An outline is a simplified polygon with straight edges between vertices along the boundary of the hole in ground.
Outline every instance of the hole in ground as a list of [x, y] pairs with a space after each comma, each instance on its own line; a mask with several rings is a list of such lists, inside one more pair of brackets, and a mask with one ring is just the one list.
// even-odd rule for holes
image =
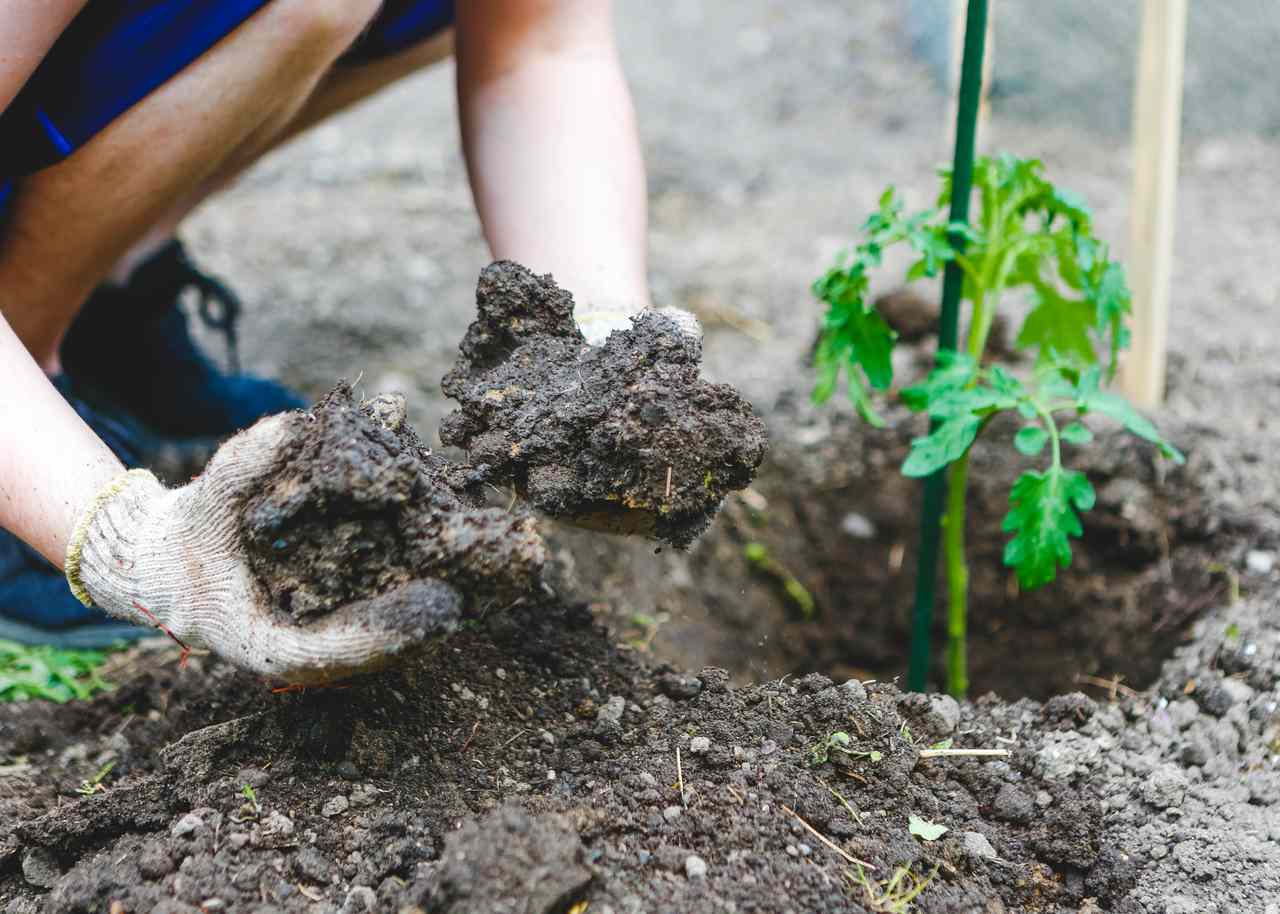
[[[688, 558], [688, 576], [678, 591], [669, 586], [655, 600], [672, 618], [652, 640], [654, 652], [683, 662], [702, 660], [728, 668], [745, 679], [820, 671], [836, 679], [906, 677], [916, 560], [920, 485], [897, 472], [916, 428], [909, 419], [895, 431], [877, 431], [840, 419], [818, 442], [778, 441], [751, 493], [731, 499], [718, 522]], [[967, 530], [970, 554], [969, 668], [972, 696], [994, 691], [1006, 698], [1039, 698], [1082, 689], [1097, 692], [1078, 677], [1114, 678], [1135, 689], [1148, 685], [1193, 620], [1231, 592], [1227, 568], [1241, 553], [1246, 521], [1216, 514], [1211, 498], [1197, 487], [1194, 471], [1159, 460], [1151, 447], [1122, 433], [1102, 430], [1093, 445], [1072, 449], [1068, 465], [1085, 471], [1098, 491], [1098, 505], [1085, 516], [1085, 536], [1074, 542], [1074, 562], [1054, 583], [1023, 593], [1001, 556], [1008, 536], [1001, 529], [1011, 482], [1034, 462], [1017, 454], [1008, 442], [1018, 426], [1011, 422], [991, 427], [973, 453]], [[940, 572], [934, 630], [932, 688], [945, 685], [945, 578]], [[1194, 452], [1194, 441], [1178, 440], [1179, 445]]]

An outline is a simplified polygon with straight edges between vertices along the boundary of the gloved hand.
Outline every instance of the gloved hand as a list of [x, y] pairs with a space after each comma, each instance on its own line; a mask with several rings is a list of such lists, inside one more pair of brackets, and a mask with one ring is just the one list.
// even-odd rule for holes
[[590, 346], [602, 346], [612, 332], [632, 330], [632, 319], [647, 311], [653, 311], [670, 319], [685, 333], [700, 340], [702, 335], [701, 327], [696, 317], [690, 312], [674, 307], [657, 308], [638, 306], [609, 305], [586, 302], [575, 302], [574, 319], [579, 329]]
[[72, 590], [81, 601], [136, 624], [157, 626], [185, 645], [208, 648], [240, 667], [289, 684], [308, 685], [337, 680], [375, 668], [436, 634], [452, 631], [460, 616], [461, 599], [452, 588], [436, 580], [416, 580], [375, 597], [350, 604], [310, 624], [298, 625], [285, 612], [274, 610], [250, 569], [240, 531], [240, 507], [305, 420], [302, 413], [287, 413], [265, 419], [223, 444], [200, 476], [182, 488], [165, 489], [148, 470], [128, 470], [109, 484], [83, 513], [70, 540], [65, 570]]

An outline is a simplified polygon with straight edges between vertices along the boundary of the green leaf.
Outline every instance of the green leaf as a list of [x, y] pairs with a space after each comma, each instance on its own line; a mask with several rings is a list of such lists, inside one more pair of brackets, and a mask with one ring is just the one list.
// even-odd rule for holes
[[1055, 580], [1058, 566], [1067, 567], [1071, 561], [1070, 537], [1082, 535], [1082, 526], [1076, 511], [1088, 511], [1096, 501], [1093, 487], [1082, 473], [1054, 466], [1043, 472], [1027, 471], [1015, 483], [1010, 494], [1010, 510], [1003, 522], [1003, 531], [1015, 534], [1004, 549], [1004, 563], [1015, 569], [1020, 584], [1028, 590]]
[[1073, 444], [1080, 445], [1089, 443], [1093, 438], [1093, 434], [1086, 426], [1079, 422], [1074, 422], [1064, 427], [1060, 432], [1060, 437], [1062, 441]]
[[928, 411], [931, 403], [942, 400], [947, 396], [965, 389], [975, 378], [978, 369], [977, 362], [964, 353], [944, 350], [938, 354], [938, 366], [934, 368], [922, 383], [903, 389], [900, 393], [901, 399], [912, 410], [918, 412]]
[[849, 374], [847, 389], [850, 400], [861, 418], [875, 428], [885, 428], [885, 422], [874, 408], [868, 391], [862, 380], [852, 369]]
[[1085, 284], [1086, 297], [1093, 306], [1096, 331], [1103, 337], [1110, 337], [1108, 369], [1107, 373], [1109, 378], [1114, 376], [1118, 363], [1119, 352], [1128, 347], [1129, 335], [1125, 320], [1131, 309], [1131, 294], [1126, 281], [1123, 269], [1118, 263], [1107, 261], [1101, 267], [1101, 276], [1096, 284]]
[[914, 439], [911, 444], [911, 450], [900, 471], [908, 477], [917, 478], [931, 475], [961, 457], [973, 443], [981, 427], [983, 418], [972, 413], [965, 413], [942, 422], [930, 435]]
[[862, 368], [872, 387], [882, 390], [887, 389], [892, 382], [892, 351], [896, 336], [880, 314], [874, 310], [852, 316], [842, 329], [842, 335], [849, 340], [852, 351], [850, 359]]
[[1100, 389], [1100, 370], [1096, 368], [1082, 374], [1077, 390], [1077, 408], [1082, 412], [1093, 412], [1101, 414], [1120, 422], [1127, 431], [1156, 445], [1164, 456], [1179, 464], [1185, 463], [1185, 457], [1161, 435], [1155, 425], [1118, 394]]
[[950, 830], [947, 826], [926, 820], [914, 814], [909, 814], [909, 830], [911, 834], [928, 842], [936, 841]]
[[1051, 286], [1038, 281], [1033, 288], [1035, 304], [1027, 315], [1015, 341], [1017, 348], [1036, 350], [1042, 363], [1052, 358], [1064, 358], [1081, 366], [1096, 364], [1097, 356], [1091, 335], [1094, 325], [1094, 311], [1088, 302], [1063, 296]]
[[811, 395], [813, 401], [818, 404], [826, 403], [833, 394], [838, 384], [840, 373], [840, 364], [829, 347], [820, 345], [815, 355], [815, 367], [818, 377]]
[[1014, 441], [1015, 448], [1021, 453], [1028, 456], [1035, 456], [1043, 449], [1049, 438], [1049, 434], [1041, 425], [1024, 426], [1015, 436]]
[[815, 356], [815, 366], [818, 377], [812, 395], [815, 402], [824, 403], [836, 390], [842, 369], [847, 375], [849, 396], [862, 418], [878, 428], [884, 424], [872, 406], [867, 384], [880, 389], [888, 388], [892, 381], [892, 350], [896, 336], [876, 311], [863, 312], [858, 308], [837, 313], [834, 308], [829, 314]]

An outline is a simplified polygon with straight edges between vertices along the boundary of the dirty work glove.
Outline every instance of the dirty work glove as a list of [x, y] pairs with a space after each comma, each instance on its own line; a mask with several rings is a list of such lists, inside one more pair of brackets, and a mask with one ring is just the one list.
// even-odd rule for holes
[[186, 647], [205, 647], [240, 667], [289, 684], [308, 685], [338, 680], [374, 668], [456, 622], [461, 604], [457, 593], [435, 580], [415, 581], [372, 598], [347, 605], [309, 624], [293, 624], [286, 612], [276, 612], [253, 576], [242, 539], [240, 513], [244, 502], [306, 419], [300, 412], [269, 417], [224, 443], [200, 476], [182, 488], [167, 489], [147, 470], [131, 470], [114, 479], [92, 502], [78, 521], [69, 546], [65, 569], [71, 589], [81, 601], [136, 624], [157, 626]]
[[613, 331], [631, 331], [633, 319], [643, 313], [653, 311], [670, 319], [686, 334], [701, 340], [702, 330], [697, 318], [690, 312], [674, 307], [655, 308], [642, 306], [611, 305], [585, 302], [575, 302], [574, 319], [580, 331], [590, 346], [602, 346]]

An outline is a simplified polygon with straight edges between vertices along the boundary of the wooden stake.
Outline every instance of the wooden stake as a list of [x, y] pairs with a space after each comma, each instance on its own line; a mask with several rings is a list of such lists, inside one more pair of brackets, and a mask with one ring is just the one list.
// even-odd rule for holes
[[1187, 10], [1187, 0], [1143, 0], [1142, 25], [1135, 92], [1133, 130], [1134, 168], [1131, 202], [1129, 268], [1134, 312], [1132, 349], [1124, 362], [1122, 381], [1125, 392], [1140, 408], [1156, 408], [1163, 400], [1165, 388], [1169, 300], [1173, 258], [1173, 245]]

